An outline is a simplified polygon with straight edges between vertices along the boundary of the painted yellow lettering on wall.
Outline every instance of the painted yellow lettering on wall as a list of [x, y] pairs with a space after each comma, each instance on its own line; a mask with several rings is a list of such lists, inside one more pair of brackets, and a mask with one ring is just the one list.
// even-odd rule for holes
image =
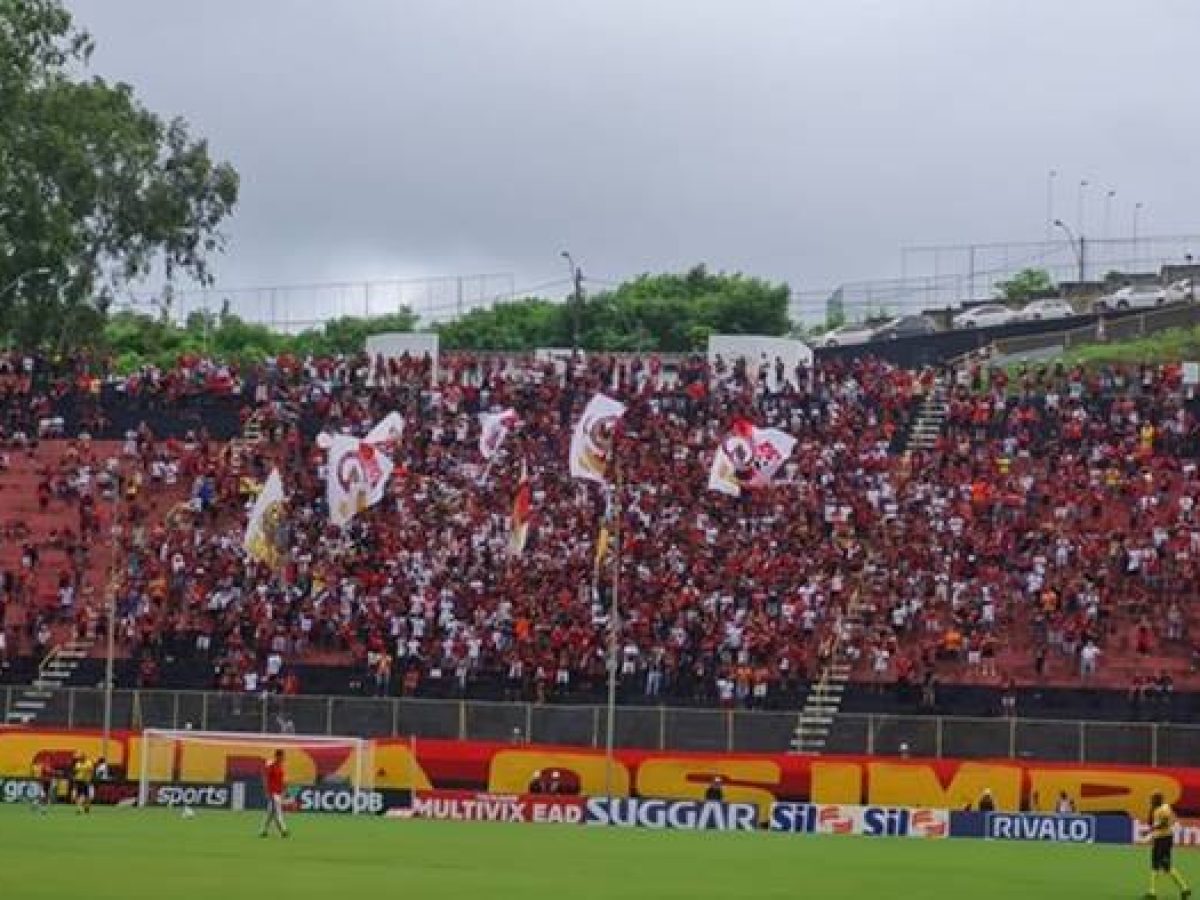
[[1147, 815], [1151, 794], [1157, 791], [1162, 793], [1167, 802], [1176, 804], [1181, 794], [1181, 786], [1175, 778], [1164, 774], [1082, 769], [1030, 769], [1031, 799], [1036, 795], [1038, 809], [1051, 810], [1061, 791], [1065, 792], [1075, 803], [1079, 812], [1125, 812], [1134, 817], [1143, 817]]
[[868, 764], [868, 802], [873, 805], [905, 807], [917, 806], [956, 810], [973, 807], [985, 789], [991, 790], [999, 810], [1020, 810], [1022, 779], [1022, 770], [1019, 766], [988, 763], [963, 763], [958, 766], [949, 782], [944, 787], [934, 767], [925, 764], [874, 762]]
[[859, 804], [864, 802], [862, 766], [858, 763], [814, 762], [810, 765], [810, 787], [809, 798], [811, 802], [822, 804]]
[[376, 774], [376, 787], [401, 789], [428, 790], [432, 788], [432, 783], [407, 744], [385, 744], [376, 742], [373, 762]]
[[[536, 772], [548, 769], [573, 773], [579, 784], [581, 793], [587, 795], [601, 795], [605, 793], [607, 781], [607, 767], [605, 757], [594, 754], [555, 752], [541, 752], [533, 750], [504, 750], [496, 753], [492, 758], [489, 771], [488, 790], [493, 793], [514, 794], [525, 793]], [[612, 796], [628, 796], [630, 788], [630, 776], [626, 766], [614, 759], [612, 769]]]
[[[268, 741], [224, 741], [199, 735], [195, 739], [175, 741], [154, 740], [151, 745], [147, 771], [151, 780], [196, 783], [218, 783], [230, 780], [230, 763], [234, 760], [260, 760], [263, 767], [273, 754], [276, 747]], [[316, 763], [306, 750], [284, 746], [284, 762], [289, 782], [293, 784], [316, 784], [318, 775]], [[131, 740], [131, 775], [138, 778], [142, 763], [143, 741], [139, 738]], [[262, 768], [256, 763], [252, 763], [247, 774], [251, 777], [258, 777]]]
[[[94, 758], [102, 755], [104, 750], [103, 740], [99, 735], [71, 732], [28, 732], [13, 730], [0, 734], [0, 776], [25, 778], [30, 776], [32, 764], [39, 754], [64, 754], [82, 752]], [[125, 764], [125, 746], [123, 741], [114, 739], [109, 742], [107, 750], [109, 763], [118, 767]]]
[[765, 815], [776, 798], [773, 789], [780, 783], [781, 769], [777, 763], [767, 760], [724, 759], [720, 758], [703, 759], [669, 758], [646, 759], [637, 769], [637, 791], [639, 796], [673, 799], [703, 799], [706, 790], [714, 777], [719, 776], [726, 782], [723, 793], [726, 802], [749, 802], [758, 805], [760, 812]]

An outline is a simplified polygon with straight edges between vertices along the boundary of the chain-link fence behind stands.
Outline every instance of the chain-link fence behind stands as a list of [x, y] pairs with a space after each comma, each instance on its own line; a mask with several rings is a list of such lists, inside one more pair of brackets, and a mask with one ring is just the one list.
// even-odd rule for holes
[[[362, 697], [284, 697], [221, 693], [150, 691], [115, 691], [112, 722], [115, 729], [161, 728], [378, 737], [386, 736], [552, 744], [600, 748], [606, 744], [607, 715], [604, 707]], [[844, 714], [835, 719], [827, 749], [828, 753], [965, 758], [1010, 758], [1076, 762], [1191, 766], [1200, 756], [1200, 727], [1172, 724]], [[788, 752], [800, 717], [795, 712], [658, 707], [618, 707], [615, 719], [615, 745], [624, 748], [721, 752]], [[54, 694], [34, 725], [95, 729], [103, 726], [103, 691], [71, 688]], [[6, 713], [22, 689], [4, 688], [0, 693]]]

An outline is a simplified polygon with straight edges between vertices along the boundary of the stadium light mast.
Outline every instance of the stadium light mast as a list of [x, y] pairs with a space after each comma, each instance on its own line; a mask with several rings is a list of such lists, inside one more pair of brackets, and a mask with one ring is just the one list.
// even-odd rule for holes
[[111, 737], [115, 672], [115, 640], [116, 610], [120, 565], [120, 516], [125, 490], [125, 485], [120, 469], [117, 469], [111, 527], [111, 554], [109, 584], [107, 588], [106, 619], [106, 642], [101, 756], [109, 761], [109, 745]]
[[564, 250], [559, 254], [567, 262], [573, 286], [572, 303], [572, 357], [578, 353], [580, 341], [581, 321], [581, 316], [583, 301], [582, 283], [583, 279], [581, 268], [577, 265], [569, 251]]
[[1046, 183], [1046, 213], [1044, 225], [1045, 234], [1044, 237], [1044, 243], [1048, 245], [1051, 241], [1053, 223], [1055, 218], [1054, 213], [1054, 184], [1059, 172], [1055, 169], [1050, 169], [1047, 174]]
[[1081, 234], [1077, 240], [1071, 228], [1061, 219], [1054, 220], [1055, 226], [1063, 230], [1068, 237], [1078, 265], [1078, 282], [1086, 281], [1085, 237]]
[[614, 523], [613, 574], [610, 602], [605, 757], [605, 797], [613, 797], [615, 735], [615, 717], [617, 694], [617, 680], [620, 628], [619, 589], [622, 561], [622, 492], [623, 482], [619, 459], [616, 452], [616, 435], [614, 435], [613, 446], [614, 477], [613, 512]]

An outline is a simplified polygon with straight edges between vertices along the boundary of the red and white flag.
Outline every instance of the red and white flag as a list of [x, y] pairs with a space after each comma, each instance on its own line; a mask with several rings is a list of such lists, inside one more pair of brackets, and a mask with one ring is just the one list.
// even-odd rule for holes
[[397, 412], [393, 411], [386, 416], [372, 428], [364, 438], [365, 442], [381, 448], [388, 452], [393, 452], [403, 436], [405, 422], [402, 416]]
[[732, 496], [740, 496], [743, 490], [767, 486], [792, 453], [797, 440], [781, 430], [770, 428], [759, 428], [744, 420], [736, 420], [726, 438], [717, 447], [710, 472], [709, 489]]
[[523, 552], [527, 541], [530, 528], [532, 497], [531, 487], [526, 462], [522, 460], [521, 473], [514, 501], [510, 526], [509, 549], [509, 556], [520, 556]]
[[326, 480], [326, 493], [330, 519], [335, 525], [343, 526], [359, 513], [382, 500], [388, 479], [394, 468], [392, 459], [382, 446], [347, 435], [335, 435], [329, 441]]
[[509, 408], [498, 412], [481, 413], [479, 417], [481, 429], [479, 446], [482, 457], [490, 462], [498, 453], [511, 431], [521, 424], [515, 410]]
[[570, 474], [573, 478], [589, 480], [607, 484], [610, 476], [609, 472], [614, 439], [618, 424], [625, 411], [625, 405], [603, 394], [596, 394], [589, 403], [574, 429], [570, 446], [569, 461]]

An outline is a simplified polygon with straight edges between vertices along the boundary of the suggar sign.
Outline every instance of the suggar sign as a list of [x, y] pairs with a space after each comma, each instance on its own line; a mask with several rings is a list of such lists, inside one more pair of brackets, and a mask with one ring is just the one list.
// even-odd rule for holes
[[586, 824], [659, 829], [703, 830], [756, 830], [758, 822], [758, 807], [749, 803], [727, 803], [692, 801], [674, 801], [653, 799], [592, 797], [587, 800], [585, 810]]

